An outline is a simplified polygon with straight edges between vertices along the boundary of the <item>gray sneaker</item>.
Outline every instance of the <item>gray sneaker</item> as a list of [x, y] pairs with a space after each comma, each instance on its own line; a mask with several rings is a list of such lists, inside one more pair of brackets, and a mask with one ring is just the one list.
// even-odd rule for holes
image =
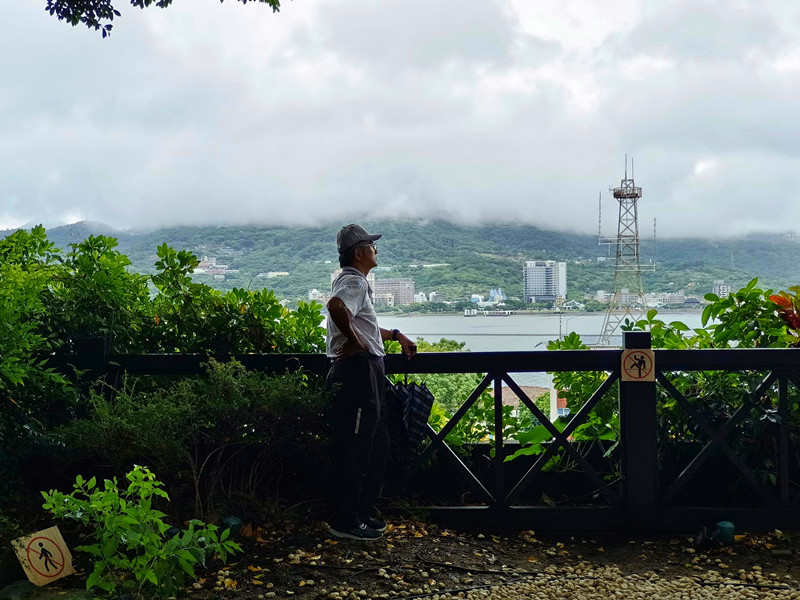
[[386, 522], [381, 519], [371, 517], [367, 517], [362, 520], [367, 526], [380, 532], [385, 532], [387, 528]]
[[359, 524], [359, 525], [349, 529], [337, 529], [333, 527], [329, 527], [329, 534], [335, 537], [345, 539], [366, 540], [368, 541], [380, 539], [384, 534], [380, 531], [376, 530], [364, 523]]

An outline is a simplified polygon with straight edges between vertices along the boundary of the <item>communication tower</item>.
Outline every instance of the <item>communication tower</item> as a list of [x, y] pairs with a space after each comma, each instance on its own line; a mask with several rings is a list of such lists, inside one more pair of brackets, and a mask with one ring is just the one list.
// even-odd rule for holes
[[616, 255], [613, 292], [605, 318], [598, 346], [610, 346], [611, 338], [626, 318], [636, 320], [647, 310], [642, 280], [642, 270], [654, 270], [652, 265], [643, 269], [641, 262], [637, 204], [642, 195], [642, 188], [635, 185], [633, 169], [633, 160], [631, 160], [631, 177], [628, 178], [628, 163], [626, 154], [625, 163], [625, 175], [619, 187], [609, 189], [619, 204], [618, 231], [616, 237], [599, 238], [599, 244], [615, 247]]

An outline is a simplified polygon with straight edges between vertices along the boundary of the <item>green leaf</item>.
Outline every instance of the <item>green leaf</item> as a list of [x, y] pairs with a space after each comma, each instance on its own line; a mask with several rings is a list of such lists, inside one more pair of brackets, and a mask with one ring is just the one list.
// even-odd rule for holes
[[543, 452], [545, 450], [541, 444], [534, 444], [519, 449], [511, 455], [507, 456], [504, 460], [504, 462], [508, 462], [512, 460], [521, 456], [537, 455]]
[[[102, 561], [96, 561], [94, 564], [94, 568], [92, 572], [87, 579], [86, 584], [86, 589], [88, 590], [98, 585], [101, 579], [102, 575], [105, 570], [105, 563]], [[104, 586], [98, 586], [102, 589], [106, 589]]]
[[704, 328], [708, 323], [711, 313], [713, 309], [713, 305], [708, 305], [702, 310], [701, 321]]
[[689, 331], [690, 329], [687, 325], [682, 322], [678, 321], [673, 321], [668, 325], [672, 328], [677, 331], [683, 332], [684, 331]]
[[148, 581], [155, 585], [158, 585], [158, 579], [156, 576], [155, 572], [151, 569], [146, 569], [143, 574], [143, 577]]
[[108, 557], [115, 553], [119, 546], [119, 542], [116, 538], [112, 537], [104, 542], [102, 546], [102, 552], [104, 556]]
[[521, 445], [532, 444], [548, 441], [553, 437], [552, 435], [544, 425], [539, 425], [526, 432], [521, 432], [516, 436]]
[[179, 565], [190, 577], [194, 578], [195, 576], [194, 570], [192, 565], [185, 560], [179, 559]]
[[190, 523], [189, 528], [185, 531], [181, 537], [182, 545], [186, 546], [190, 543], [193, 538], [194, 534], [193, 524]]
[[102, 557], [102, 553], [98, 544], [94, 544], [92, 545], [86, 545], [76, 546], [76, 550], [90, 554], [98, 557]]

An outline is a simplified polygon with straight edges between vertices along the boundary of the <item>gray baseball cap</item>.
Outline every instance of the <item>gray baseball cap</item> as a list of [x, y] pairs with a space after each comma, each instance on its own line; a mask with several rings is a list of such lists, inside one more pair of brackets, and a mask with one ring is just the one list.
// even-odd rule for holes
[[362, 227], [356, 224], [350, 224], [343, 227], [337, 234], [337, 247], [340, 254], [347, 251], [355, 245], [361, 242], [372, 242], [381, 238], [383, 234], [370, 234]]

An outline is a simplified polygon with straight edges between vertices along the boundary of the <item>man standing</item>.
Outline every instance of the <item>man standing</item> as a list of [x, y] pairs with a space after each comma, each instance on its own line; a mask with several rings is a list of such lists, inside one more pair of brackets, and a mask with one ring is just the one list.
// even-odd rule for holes
[[377, 264], [377, 241], [382, 234], [370, 234], [359, 225], [351, 224], [342, 228], [336, 236], [341, 274], [333, 281], [328, 309], [326, 351], [333, 360], [326, 384], [332, 391], [332, 457], [334, 468], [334, 498], [335, 519], [329, 531], [335, 537], [355, 539], [379, 539], [387, 525], [375, 515], [374, 508], [382, 484], [383, 474], [389, 455], [388, 407], [384, 405], [385, 379], [383, 340], [395, 340], [399, 342], [405, 355], [410, 359], [416, 352], [416, 345], [396, 329], [388, 330], [379, 327], [373, 304], [373, 293], [365, 277]]

